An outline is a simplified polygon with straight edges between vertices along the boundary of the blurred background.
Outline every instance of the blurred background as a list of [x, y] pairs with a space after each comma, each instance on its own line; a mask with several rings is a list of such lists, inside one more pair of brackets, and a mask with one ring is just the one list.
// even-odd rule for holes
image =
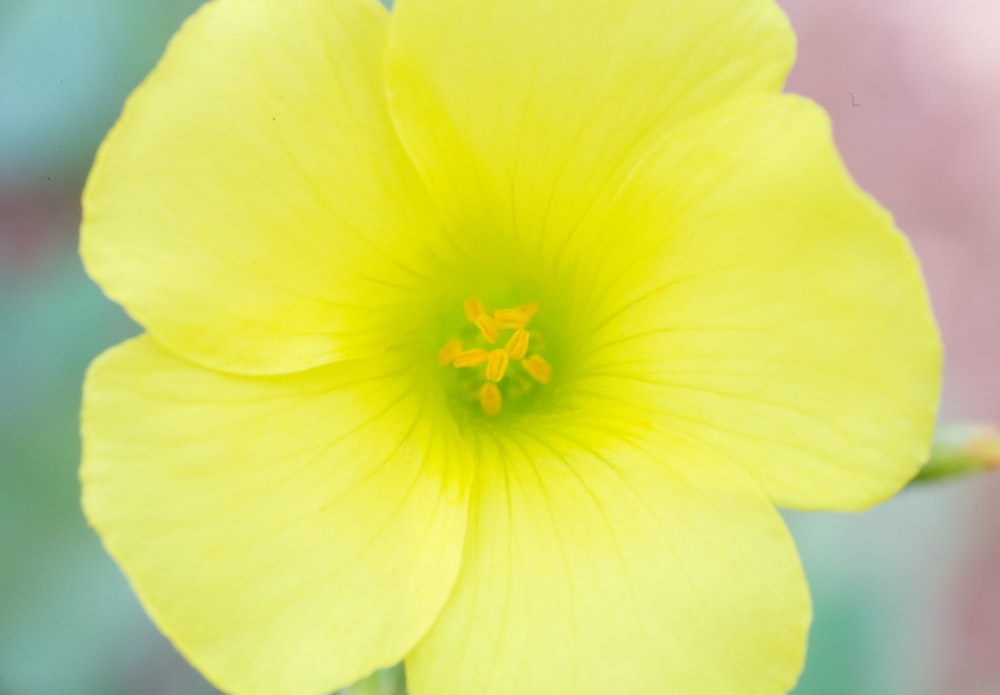
[[[199, 0], [0, 0], [0, 695], [205, 695], [214, 693], [155, 630], [79, 512], [77, 479], [79, 390], [85, 366], [101, 350], [138, 331], [118, 308], [105, 299], [82, 271], [76, 252], [80, 192], [95, 150], [131, 90], [152, 67], [166, 42]], [[948, 352], [943, 421], [1000, 421], [1000, 60], [1000, 4], [994, 0], [787, 0], [785, 4], [799, 35], [800, 56], [788, 89], [810, 96], [828, 109], [843, 156], [857, 179], [895, 214], [923, 262]], [[1000, 695], [1000, 473], [912, 489], [877, 509], [860, 515], [788, 514], [813, 590], [816, 611], [807, 667], [795, 695]], [[388, 672], [353, 691], [388, 694], [395, 691], [399, 674]]]

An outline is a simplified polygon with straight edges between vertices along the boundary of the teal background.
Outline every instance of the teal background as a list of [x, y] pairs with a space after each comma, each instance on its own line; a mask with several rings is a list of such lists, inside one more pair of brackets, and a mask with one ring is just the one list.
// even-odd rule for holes
[[[79, 196], [93, 154], [129, 92], [151, 68], [175, 28], [199, 3], [195, 0], [0, 0], [0, 695], [201, 695], [215, 692], [176, 653], [151, 624], [80, 514], [77, 483], [79, 389], [87, 363], [105, 348], [137, 332], [137, 327], [86, 278], [76, 255]], [[788, 514], [812, 587], [816, 608], [808, 665], [795, 695], [1000, 695], [1000, 621], [1000, 561], [997, 556], [1000, 490], [997, 479], [982, 478], [909, 491], [879, 508], [860, 515]], [[962, 222], [946, 226], [920, 212], [919, 191], [898, 193], [896, 184], [913, 162], [899, 156], [872, 164], [878, 134], [899, 123], [854, 126], [846, 119], [859, 117], [842, 92], [856, 80], [870, 87], [852, 90], [873, 119], [888, 119], [878, 100], [905, 100], [905, 95], [877, 88], [880, 68], [908, 60], [900, 43], [889, 40], [894, 24], [878, 24], [887, 36], [864, 43], [858, 6], [847, 3], [822, 25], [817, 3], [805, 3], [791, 13], [800, 31], [803, 62], [791, 84], [828, 105], [852, 170], [905, 221], [927, 266], [935, 303], [960, 359], [950, 361], [946, 417], [996, 418], [999, 412], [989, 358], [969, 349], [967, 343], [992, 340], [975, 298], [998, 297], [995, 284], [955, 290], [970, 268], [942, 265], [937, 256], [946, 233], [950, 244], [976, 243], [974, 256], [994, 254], [996, 231], [954, 237]], [[866, 77], [838, 68], [837, 37], [867, 50]], [[944, 142], [956, 137], [954, 121], [916, 121], [920, 143]], [[972, 184], [951, 192], [957, 209], [992, 205]], [[393, 693], [399, 674], [386, 674], [367, 684], [365, 693]], [[926, 175], [941, 176], [938, 187], [955, 185], [937, 159]], [[918, 76], [915, 83], [931, 91], [939, 75]], [[833, 42], [834, 52], [811, 49], [812, 40]], [[972, 84], [968, 101], [983, 97]]]

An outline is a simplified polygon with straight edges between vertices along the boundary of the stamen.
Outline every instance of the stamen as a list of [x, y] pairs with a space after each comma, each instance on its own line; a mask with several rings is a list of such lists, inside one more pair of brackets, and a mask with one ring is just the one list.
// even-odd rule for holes
[[540, 355], [532, 355], [532, 356], [522, 360], [520, 365], [537, 381], [543, 384], [547, 384], [551, 381], [552, 371], [551, 365]]
[[479, 316], [485, 313], [485, 307], [479, 299], [475, 298], [468, 298], [464, 303], [465, 314], [470, 322], [475, 322]]
[[494, 343], [498, 336], [498, 326], [490, 315], [483, 313], [478, 316], [474, 321], [484, 338], [490, 343]]
[[538, 310], [538, 304], [530, 303], [514, 308], [506, 309], [502, 309], [495, 311], [493, 317], [499, 329], [515, 329], [525, 327], [533, 316]]
[[500, 391], [496, 384], [492, 382], [486, 382], [481, 388], [479, 396], [482, 409], [488, 416], [496, 416], [500, 411], [502, 403], [502, 396]]
[[[533, 381], [548, 385], [552, 376], [552, 366], [540, 355], [536, 354], [526, 357], [530, 343], [536, 351], [545, 343], [538, 330], [528, 331], [526, 327], [538, 309], [538, 304], [532, 303], [488, 313], [479, 298], [466, 299], [463, 306], [466, 316], [481, 334], [479, 338], [470, 333], [472, 327], [467, 327], [462, 334], [465, 339], [450, 341], [439, 350], [437, 358], [440, 365], [462, 368], [485, 366], [484, 372], [467, 372], [457, 381], [461, 389], [474, 389], [479, 382], [478, 394], [482, 411], [491, 417], [500, 413], [503, 397], [498, 385], [507, 377], [509, 382], [505, 391], [508, 398], [519, 398], [531, 392], [534, 387]], [[522, 374], [508, 375], [511, 360], [520, 362], [528, 377]], [[472, 345], [483, 345], [484, 341], [492, 345], [471, 349]], [[510, 331], [501, 339], [500, 331]], [[498, 341], [503, 348], [494, 347]]]
[[475, 366], [483, 363], [487, 361], [489, 357], [489, 353], [485, 350], [481, 349], [474, 349], [461, 352], [454, 358], [453, 362], [454, 366], [458, 368]]
[[500, 382], [505, 374], [509, 361], [508, 353], [501, 348], [490, 351], [486, 368], [486, 378], [494, 382]]
[[517, 360], [521, 359], [525, 356], [528, 346], [530, 334], [526, 329], [519, 328], [509, 340], [506, 345], [505, 349], [511, 360]]
[[450, 365], [454, 360], [463, 350], [463, 344], [461, 340], [455, 340], [445, 345], [438, 353], [438, 364], [443, 367]]

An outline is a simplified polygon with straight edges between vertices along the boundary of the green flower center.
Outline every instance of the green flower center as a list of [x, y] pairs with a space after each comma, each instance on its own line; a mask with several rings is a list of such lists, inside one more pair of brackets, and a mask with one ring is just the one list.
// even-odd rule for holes
[[[483, 412], [490, 416], [498, 415], [505, 399], [521, 398], [533, 390], [537, 384], [549, 384], [553, 371], [548, 362], [538, 353], [545, 343], [539, 332], [527, 330], [529, 323], [538, 310], [538, 304], [531, 303], [508, 309], [500, 309], [489, 314], [480, 300], [472, 298], [464, 302], [465, 313], [470, 323], [468, 339], [457, 339], [446, 344], [438, 353], [438, 364], [443, 367], [453, 367], [463, 370], [462, 391], [470, 400], [478, 399]], [[511, 362], [519, 362], [521, 369], [511, 369]]]

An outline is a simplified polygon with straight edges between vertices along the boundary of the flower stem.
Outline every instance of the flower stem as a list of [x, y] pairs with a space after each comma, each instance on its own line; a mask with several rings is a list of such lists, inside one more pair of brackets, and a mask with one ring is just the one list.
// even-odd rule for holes
[[1000, 433], [995, 426], [979, 424], [964, 424], [944, 427], [937, 434], [930, 458], [910, 485], [956, 478], [980, 473], [1000, 468]]

